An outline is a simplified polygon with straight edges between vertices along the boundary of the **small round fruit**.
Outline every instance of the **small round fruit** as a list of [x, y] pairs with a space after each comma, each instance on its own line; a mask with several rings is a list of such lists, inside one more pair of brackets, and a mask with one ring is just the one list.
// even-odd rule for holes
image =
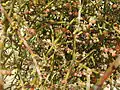
[[95, 24], [96, 24], [96, 20], [91, 20], [90, 23]]
[[110, 49], [106, 48], [105, 47], [104, 52], [108, 52], [109, 50]]
[[114, 51], [112, 54], [113, 58], [114, 57], [117, 55]]
[[69, 15], [72, 15], [74, 13], [70, 12], [69, 11]]
[[113, 4], [112, 7], [114, 9], [115, 9], [119, 6], [117, 4]]
[[78, 75], [75, 71], [74, 76], [78, 76]]
[[66, 80], [62, 80], [61, 82], [62, 84], [66, 84], [68, 82]]

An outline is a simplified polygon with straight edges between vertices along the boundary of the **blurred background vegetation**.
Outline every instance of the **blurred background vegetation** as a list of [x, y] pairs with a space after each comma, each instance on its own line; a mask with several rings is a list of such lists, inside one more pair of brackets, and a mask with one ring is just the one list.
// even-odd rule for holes
[[[1, 42], [5, 45], [1, 45], [1, 69], [11, 70], [12, 74], [3, 76], [4, 81], [9, 81], [5, 82], [6, 86], [5, 87], [6, 90], [27, 90], [31, 88], [33, 89], [40, 90], [89, 90], [89, 83], [91, 87], [95, 84], [101, 75], [109, 66], [109, 64], [113, 62], [120, 51], [120, 42], [119, 44], [120, 36], [120, 1], [118, 0], [58, 0], [1, 0], [1, 4], [6, 12], [7, 16], [1, 12], [0, 22], [1, 26]], [[116, 71], [108, 78], [103, 87], [104, 88], [109, 84], [113, 89], [114, 87], [118, 88], [117, 81], [120, 77], [120, 68], [118, 67]], [[29, 46], [28, 48], [25, 43]], [[9, 82], [9, 86], [7, 83]]]

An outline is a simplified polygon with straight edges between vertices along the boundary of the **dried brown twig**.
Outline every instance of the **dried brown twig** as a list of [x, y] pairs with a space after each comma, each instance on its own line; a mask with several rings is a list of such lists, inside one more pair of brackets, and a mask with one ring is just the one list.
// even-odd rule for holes
[[120, 64], [120, 54], [115, 61], [111, 63], [109, 67], [104, 74], [99, 80], [95, 86], [93, 86], [95, 87], [90, 89], [92, 90], [101, 90], [103, 84], [107, 79], [113, 72]]

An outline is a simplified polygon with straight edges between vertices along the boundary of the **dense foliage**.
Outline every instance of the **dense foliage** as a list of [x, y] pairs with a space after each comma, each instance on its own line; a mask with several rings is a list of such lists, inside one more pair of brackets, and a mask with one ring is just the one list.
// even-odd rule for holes
[[[20, 90], [21, 88], [26, 90], [30, 88], [35, 88], [39, 90], [63, 90], [67, 89], [74, 90], [84, 90], [90, 87], [85, 85], [89, 82], [91, 86], [95, 84], [97, 80], [100, 77], [101, 73], [105, 71], [111, 62], [113, 62], [116, 57], [119, 53], [120, 27], [120, 1], [118, 0], [58, 0], [2, 0], [1, 4], [6, 12], [7, 16], [1, 12], [1, 18], [0, 16], [2, 27], [1, 31], [3, 35], [1, 35], [1, 42], [4, 42], [4, 47], [0, 44], [3, 50], [2, 49], [1, 65], [2, 65], [1, 69], [6, 69], [12, 71], [12, 76], [4, 75], [4, 81], [9, 77], [13, 77], [10, 83], [10, 86], [5, 88], [15, 88], [12, 90]], [[116, 86], [116, 81], [119, 77], [119, 67], [110, 77], [105, 84], [106, 87], [107, 83], [113, 87]], [[40, 73], [38, 70], [37, 65], [39, 67]], [[25, 43], [30, 46], [27, 47]]]

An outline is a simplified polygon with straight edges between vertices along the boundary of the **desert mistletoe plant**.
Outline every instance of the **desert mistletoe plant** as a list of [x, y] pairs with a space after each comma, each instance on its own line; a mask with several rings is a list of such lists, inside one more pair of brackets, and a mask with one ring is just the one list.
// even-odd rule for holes
[[1, 0], [0, 7], [1, 14], [0, 21], [0, 36], [0, 70], [1, 68], [0, 74], [5, 83], [2, 83], [2, 87], [4, 85], [4, 90], [29, 90], [27, 89], [36, 90], [34, 89], [43, 90], [91, 90], [97, 90], [107, 88], [106, 86], [110, 84], [110, 88], [119, 88], [119, 82], [118, 82], [120, 73], [119, 68], [120, 63], [119, 57], [116, 59], [117, 56], [119, 56], [120, 48], [119, 42], [120, 36], [120, 12], [120, 4], [119, 0]]

